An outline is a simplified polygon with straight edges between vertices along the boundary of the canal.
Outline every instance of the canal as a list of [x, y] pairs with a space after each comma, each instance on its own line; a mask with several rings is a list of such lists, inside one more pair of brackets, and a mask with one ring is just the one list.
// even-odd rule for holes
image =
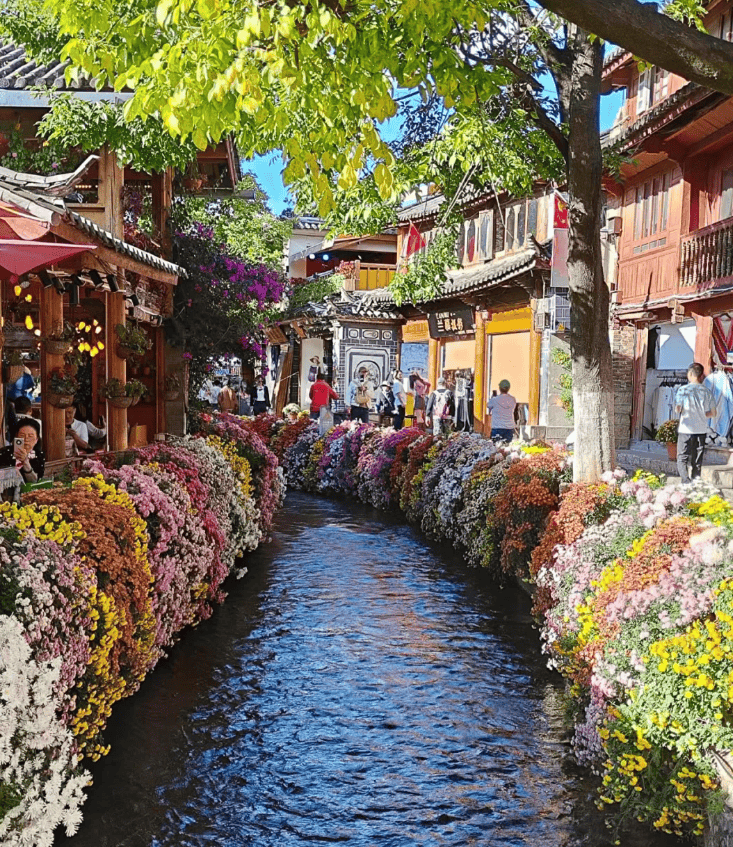
[[[298, 847], [302, 845], [340, 844], [362, 847], [504, 845], [604, 847], [613, 843], [594, 804], [594, 781], [569, 761], [561, 680], [546, 670], [526, 598], [518, 589], [496, 589], [483, 572], [466, 568], [450, 549], [429, 544], [417, 531], [362, 506], [291, 494], [277, 521], [272, 542], [248, 557], [249, 575], [229, 585], [229, 598], [211, 619], [187, 633], [134, 697], [117, 705], [106, 735], [113, 752], [96, 765], [80, 832], [72, 838], [56, 837], [56, 847]], [[678, 840], [654, 835], [640, 827], [621, 836], [623, 847], [668, 847]]]

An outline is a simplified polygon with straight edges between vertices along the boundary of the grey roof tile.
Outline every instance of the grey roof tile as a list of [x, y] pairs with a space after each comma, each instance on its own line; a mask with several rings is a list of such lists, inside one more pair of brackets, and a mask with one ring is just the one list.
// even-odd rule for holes
[[28, 56], [24, 47], [4, 40], [0, 39], [0, 89], [10, 89], [21, 90], [41, 85], [59, 90], [77, 91], [82, 90], [90, 91], [95, 90], [94, 81], [87, 76], [83, 76], [77, 81], [69, 83], [65, 81], [64, 72], [67, 66], [68, 62], [53, 61], [47, 64], [39, 63]]

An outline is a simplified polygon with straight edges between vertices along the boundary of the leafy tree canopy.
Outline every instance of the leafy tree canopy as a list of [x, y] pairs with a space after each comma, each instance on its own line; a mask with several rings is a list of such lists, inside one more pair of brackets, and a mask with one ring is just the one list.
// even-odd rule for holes
[[39, 134], [50, 140], [67, 147], [79, 147], [85, 152], [96, 152], [106, 143], [114, 150], [121, 165], [127, 165], [144, 172], [160, 172], [171, 166], [182, 169], [196, 157], [196, 147], [191, 141], [172, 137], [164, 128], [160, 120], [136, 118], [130, 121], [125, 121], [123, 105], [103, 101], [93, 102], [82, 100], [70, 94], [63, 93], [52, 97], [52, 109], [44, 115], [39, 124]]
[[213, 200], [204, 197], [192, 196], [179, 200], [179, 207], [174, 219], [174, 226], [184, 229], [192, 223], [197, 223], [211, 230], [216, 241], [225, 245], [232, 254], [252, 264], [263, 264], [273, 270], [282, 271], [286, 244], [292, 232], [293, 219], [277, 218], [269, 209], [267, 196], [260, 187], [255, 176], [248, 172], [238, 184], [239, 189], [255, 189], [255, 200], [249, 200], [236, 196]]
[[371, 173], [380, 201], [395, 201], [400, 187], [393, 175], [395, 156], [380, 134], [380, 125], [396, 114], [398, 91], [416, 89], [425, 100], [438, 96], [446, 108], [464, 112], [490, 99], [512, 76], [509, 70], [469, 61], [462, 49], [467, 32], [482, 30], [505, 0], [423, 0], [358, 0], [297, 3], [281, 0], [265, 4], [248, 0], [148, 0], [47, 0], [9, 0], [2, 25], [20, 40], [29, 35], [29, 18], [51, 16], [56, 24], [29, 41], [32, 50], [55, 50], [63, 42], [62, 57], [70, 59], [70, 76], [85, 71], [100, 85], [135, 91], [124, 107], [127, 121], [159, 119], [175, 138], [190, 139], [201, 149], [235, 131], [244, 157], [282, 148], [286, 162], [284, 178], [290, 185], [309, 179], [322, 216], [331, 212], [335, 205], [334, 192], [353, 190], [365, 168]]

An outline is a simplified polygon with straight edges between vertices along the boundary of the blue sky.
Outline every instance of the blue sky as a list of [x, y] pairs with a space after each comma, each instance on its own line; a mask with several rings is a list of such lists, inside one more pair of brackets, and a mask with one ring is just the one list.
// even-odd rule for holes
[[[251, 171], [256, 175], [263, 190], [268, 194], [272, 211], [276, 214], [280, 214], [285, 207], [293, 203], [288, 197], [281, 175], [282, 167], [282, 161], [279, 153], [274, 153], [267, 156], [260, 156], [251, 161], [243, 161], [243, 171]], [[623, 92], [614, 92], [601, 98], [601, 129], [603, 130], [611, 126], [623, 100]], [[389, 138], [389, 128], [385, 136]]]

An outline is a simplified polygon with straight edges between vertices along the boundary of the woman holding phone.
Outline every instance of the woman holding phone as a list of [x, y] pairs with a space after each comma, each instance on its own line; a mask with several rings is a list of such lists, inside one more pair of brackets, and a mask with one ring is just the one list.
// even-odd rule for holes
[[40, 431], [40, 424], [34, 418], [20, 417], [11, 430], [11, 445], [0, 450], [0, 467], [12, 467], [14, 463], [26, 483], [36, 482], [42, 477], [45, 469], [45, 457], [39, 445]]

